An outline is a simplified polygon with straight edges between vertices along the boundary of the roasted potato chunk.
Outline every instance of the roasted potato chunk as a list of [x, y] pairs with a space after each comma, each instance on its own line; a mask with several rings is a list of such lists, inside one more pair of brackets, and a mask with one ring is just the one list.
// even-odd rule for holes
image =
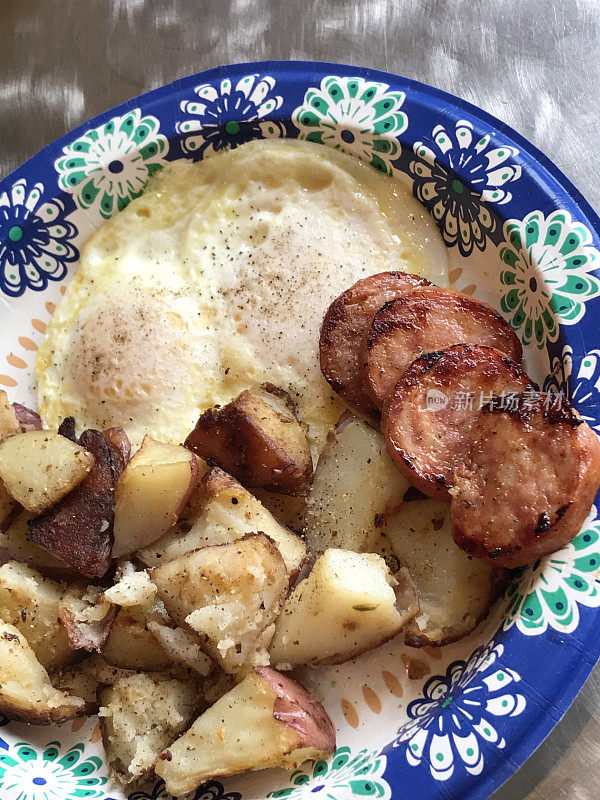
[[260, 668], [247, 677], [200, 716], [186, 733], [160, 755], [154, 771], [165, 780], [167, 791], [176, 796], [189, 792], [210, 778], [278, 766], [293, 769], [305, 760], [326, 758], [335, 751], [336, 743], [335, 730], [325, 710], [296, 682], [268, 668]]
[[488, 613], [491, 605], [506, 584], [506, 571], [469, 556], [456, 545], [452, 539], [449, 504], [433, 499], [426, 498], [405, 503], [388, 521], [385, 531], [400, 564], [408, 569], [416, 588], [420, 608], [419, 613], [406, 627], [405, 642], [411, 646], [442, 645], [458, 640], [469, 634]]
[[85, 703], [82, 698], [68, 695], [52, 686], [48, 673], [38, 660], [23, 634], [13, 625], [0, 621], [0, 712], [9, 718], [25, 722], [44, 724], [56, 723], [81, 715], [85, 710]]
[[273, 624], [281, 609], [288, 589], [289, 579], [282, 556], [272, 541], [263, 534], [250, 534], [232, 543], [208, 547], [192, 552], [152, 570], [151, 576], [168, 613], [180, 625], [189, 625], [201, 638], [203, 648], [225, 671], [233, 674], [244, 673], [256, 666], [268, 663], [267, 650], [274, 632]]
[[99, 578], [104, 576], [110, 565], [113, 536], [114, 496], [115, 487], [122, 468], [122, 459], [99, 431], [89, 429], [83, 432], [78, 443], [94, 456], [94, 463], [89, 473], [80, 484], [65, 497], [38, 517], [29, 520], [27, 538], [45, 548], [68, 563], [79, 572], [89, 578]]
[[115, 609], [109, 602], [103, 599], [101, 588], [92, 586], [88, 587], [71, 586], [63, 598], [59, 617], [66, 630], [71, 647], [75, 650], [82, 650], [89, 653], [99, 651], [106, 641], [115, 618]]
[[10, 523], [10, 518], [13, 512], [19, 506], [6, 488], [0, 479], [0, 526]]
[[103, 592], [103, 596], [107, 601], [124, 607], [145, 606], [153, 602], [156, 595], [156, 587], [150, 579], [146, 571], [139, 571], [128, 575], [124, 575], [120, 580], [111, 587]]
[[43, 577], [40, 573], [30, 567], [12, 560], [0, 567], [0, 619], [16, 627], [25, 637], [42, 667], [49, 670], [73, 661], [76, 651], [71, 647], [66, 630], [60, 619], [65, 585]]
[[279, 523], [256, 498], [233, 478], [217, 468], [212, 468], [199, 484], [189, 505], [175, 528], [151, 546], [138, 552], [137, 557], [148, 566], [156, 566], [178, 557], [192, 550], [211, 545], [223, 544], [238, 540], [247, 534], [259, 531], [269, 536], [275, 543], [281, 553], [291, 580], [298, 574], [306, 558], [306, 546], [302, 540]]
[[172, 662], [191, 669], [195, 672], [204, 677], [208, 676], [213, 666], [211, 660], [202, 650], [199, 644], [197, 636], [180, 627], [176, 627], [151, 619], [147, 624], [148, 628], [156, 638], [163, 651]]
[[198, 709], [199, 702], [198, 685], [192, 680], [182, 681], [158, 675], [140, 673], [117, 679], [112, 685], [100, 691], [100, 715], [104, 746], [112, 769], [124, 783], [128, 783], [141, 777], [151, 770], [161, 751], [172, 743], [182, 731], [188, 727]]
[[9, 401], [5, 391], [0, 390], [0, 443], [9, 438], [21, 432], [21, 428], [14, 408]]
[[94, 462], [94, 457], [82, 447], [57, 433], [49, 431], [32, 431], [11, 436], [0, 443], [0, 477], [12, 497], [29, 511], [39, 513], [56, 503], [82, 481], [89, 472]]
[[40, 571], [43, 575], [60, 580], [67, 580], [77, 578], [77, 572], [66, 562], [58, 558], [41, 546], [27, 540], [28, 522], [37, 516], [29, 512], [24, 511], [13, 519], [4, 532], [0, 532], [0, 547], [6, 550], [13, 559], [27, 564]]
[[51, 684], [57, 689], [70, 695], [82, 698], [84, 705], [80, 715], [91, 715], [98, 712], [98, 691], [100, 684], [96, 670], [90, 668], [90, 658], [85, 661], [68, 667], [62, 668], [54, 672], [50, 676]]
[[341, 663], [394, 637], [418, 612], [416, 596], [406, 576], [401, 574], [402, 584], [393, 578], [381, 557], [374, 554], [363, 554], [337, 549], [329, 549], [317, 559], [310, 574], [296, 586], [286, 601], [284, 608], [276, 623], [276, 628], [270, 649], [271, 661], [279, 670], [300, 664]]
[[189, 499], [198, 479], [199, 466], [197, 457], [185, 447], [159, 442], [146, 435], [141, 447], [130, 460], [120, 477], [116, 488], [113, 557], [117, 558], [136, 551], [158, 539], [174, 524]]
[[362, 552], [372, 552], [377, 550], [380, 528], [385, 514], [399, 505], [409, 484], [393, 465], [386, 451], [383, 438], [363, 421], [346, 413], [342, 418], [331, 435], [320, 457], [307, 501], [305, 532], [309, 553], [313, 558], [332, 547]]
[[306, 491], [312, 476], [312, 462], [309, 444], [304, 430], [292, 412], [280, 398], [265, 391], [244, 391], [224, 407], [208, 409], [199, 419], [195, 428], [186, 439], [185, 445], [210, 463], [220, 467], [248, 487], [260, 487], [284, 494], [300, 494]]
[[171, 660], [159, 645], [155, 636], [148, 627], [148, 623], [153, 619], [161, 623], [164, 619], [154, 606], [150, 605], [146, 607], [123, 608], [118, 611], [107, 639], [101, 651], [104, 660], [112, 666], [123, 669], [138, 670], [153, 672], [166, 669]]

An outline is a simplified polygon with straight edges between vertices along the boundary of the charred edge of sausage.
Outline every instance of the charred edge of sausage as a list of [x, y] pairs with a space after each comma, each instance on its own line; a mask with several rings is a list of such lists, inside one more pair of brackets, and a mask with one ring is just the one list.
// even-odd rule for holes
[[421, 376], [434, 367], [443, 356], [445, 351], [443, 350], [439, 350], [423, 354], [410, 364], [408, 369], [412, 369], [416, 370], [419, 369]]
[[549, 516], [547, 512], [543, 512], [539, 517], [537, 526], [534, 531], [534, 535], [538, 536], [547, 531], [551, 526], [551, 521]]
[[[394, 446], [394, 452], [405, 464], [408, 468], [421, 478], [428, 481], [432, 481], [438, 485], [447, 489], [451, 488], [452, 484], [447, 483], [446, 479], [443, 475], [426, 472], [423, 472], [415, 466], [415, 461], [404, 449]], [[410, 498], [408, 499], [420, 499], [428, 496], [420, 494], [420, 497]]]
[[[488, 351], [500, 362], [509, 369], [515, 379], [527, 378], [529, 391], [539, 392], [539, 385], [526, 374], [521, 365], [496, 348], [485, 345], [479, 345], [475, 346], [467, 343], [457, 343], [442, 350], [434, 351], [420, 355], [408, 366], [401, 379], [400, 384], [411, 387], [419, 383], [424, 375], [436, 366], [439, 361], [450, 354], [476, 355], [478, 350]], [[490, 361], [490, 370], [495, 366]]]
[[565, 515], [572, 502], [568, 502], [568, 503], [558, 508], [555, 513], [555, 520], [553, 524], [548, 513], [544, 511], [540, 516], [537, 525], [533, 533], [538, 536], [544, 533], [548, 530]]
[[320, 343], [324, 343], [329, 345], [333, 344], [332, 334], [337, 327], [344, 318], [346, 309], [349, 304], [348, 300], [351, 295], [351, 288], [343, 293], [331, 303], [324, 317], [320, 332]]
[[504, 546], [498, 546], [487, 552], [483, 543], [467, 538], [463, 535], [454, 536], [455, 543], [469, 555], [477, 557], [487, 556], [490, 560], [494, 561], [501, 557], [509, 557], [522, 550], [522, 546], [516, 544], [514, 547]]
[[326, 372], [322, 370], [324, 378], [330, 386], [334, 392], [339, 394], [347, 385], [338, 381], [329, 376]]
[[414, 321], [395, 317], [388, 313], [391, 307], [402, 299], [401, 297], [387, 301], [376, 313], [372, 322], [366, 344], [367, 350], [371, 350], [379, 338], [395, 330], [399, 329], [410, 330], [414, 328]]

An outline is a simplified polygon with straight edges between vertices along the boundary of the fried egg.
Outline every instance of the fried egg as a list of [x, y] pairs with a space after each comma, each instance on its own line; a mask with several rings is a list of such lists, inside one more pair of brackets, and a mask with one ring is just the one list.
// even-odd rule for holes
[[319, 329], [329, 303], [359, 278], [385, 270], [402, 270], [422, 275], [441, 286], [448, 286], [446, 252], [433, 219], [412, 195], [409, 187], [338, 151], [302, 141], [254, 141], [197, 163], [174, 161], [152, 178], [144, 194], [107, 222], [86, 242], [77, 271], [52, 319], [36, 362], [40, 411], [47, 425], [56, 428], [65, 416], [74, 416], [81, 426], [103, 429], [122, 424], [135, 445], [147, 434], [166, 442], [182, 442], [201, 412], [212, 405], [226, 403], [242, 390], [269, 381], [289, 391], [299, 406], [316, 453], [344, 407], [320, 374], [318, 354]]

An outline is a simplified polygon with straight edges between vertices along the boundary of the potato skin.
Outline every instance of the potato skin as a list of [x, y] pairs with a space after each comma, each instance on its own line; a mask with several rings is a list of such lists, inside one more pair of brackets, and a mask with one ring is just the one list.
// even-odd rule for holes
[[455, 543], [469, 554], [508, 568], [522, 566], [562, 548], [578, 533], [592, 505], [600, 484], [600, 440], [566, 400], [540, 393], [532, 397], [526, 394], [517, 395], [517, 406], [511, 410], [501, 408], [497, 398], [481, 410], [469, 457], [457, 473], [451, 501], [452, 533]]
[[[317, 760], [327, 758], [335, 745], [335, 738], [327, 716], [299, 685], [269, 669], [263, 674], [255, 670], [208, 708], [179, 739], [159, 756], [154, 771], [165, 780], [167, 791], [177, 796], [191, 791], [212, 778], [272, 767], [295, 768], [307, 759]], [[324, 745], [327, 749], [320, 749], [319, 745]]]
[[52, 686], [46, 669], [40, 664], [25, 637], [16, 627], [0, 620], [0, 712], [10, 719], [35, 724], [50, 724], [62, 722], [85, 713], [85, 703], [81, 698], [71, 697]]
[[411, 647], [440, 646], [459, 640], [471, 633], [480, 621], [486, 617], [492, 605], [508, 583], [507, 571], [479, 559], [471, 558], [456, 545], [452, 537], [450, 514], [450, 505], [442, 500], [421, 496], [421, 499], [408, 500], [386, 521], [385, 530], [393, 552], [401, 566], [408, 571], [417, 594], [420, 613], [405, 626], [405, 643]]
[[366, 390], [362, 347], [376, 311], [389, 301], [412, 289], [431, 285], [429, 281], [416, 275], [397, 271], [389, 271], [370, 276], [358, 281], [334, 300], [327, 310], [321, 329], [319, 345], [320, 365], [323, 375], [334, 391], [368, 418], [378, 420], [379, 410]]
[[240, 481], [245, 486], [262, 488], [283, 494], [302, 494], [308, 488], [312, 475], [312, 462], [309, 445], [301, 425], [285, 407], [276, 410], [265, 398], [265, 393], [244, 391], [230, 403], [222, 408], [209, 409], [201, 416], [185, 442], [186, 446], [213, 465], [217, 465]]
[[[470, 431], [476, 419], [482, 395], [488, 397], [492, 394], [515, 393], [538, 388], [517, 363], [493, 348], [478, 345], [458, 344], [443, 350], [422, 355], [410, 364], [383, 405], [381, 429], [385, 439], [388, 452], [395, 465], [411, 484], [427, 495], [449, 501], [454, 470], [464, 459], [470, 444]], [[439, 391], [449, 399], [446, 408], [427, 409], [427, 399], [430, 391]], [[469, 396], [473, 399], [472, 403], [456, 401]]]
[[122, 461], [122, 469], [124, 469], [130, 459], [131, 453], [131, 443], [124, 428], [118, 426], [104, 430], [103, 435], [107, 441], [119, 455]]
[[32, 711], [21, 708], [4, 701], [0, 698], [0, 713], [10, 720], [23, 723], [37, 725], [55, 725], [90, 714], [89, 707], [85, 705], [74, 711], [64, 712], [59, 709], [47, 712], [41, 711]]
[[101, 578], [106, 574], [111, 562], [115, 500], [115, 488], [122, 469], [122, 461], [113, 448], [106, 440], [101, 432], [91, 429], [83, 432], [79, 440], [79, 444], [94, 455], [95, 462], [86, 478], [62, 500], [39, 516], [29, 521], [27, 539], [40, 545], [71, 565], [79, 572], [89, 578]]
[[313, 747], [326, 753], [333, 753], [336, 749], [336, 732], [333, 724], [323, 705], [314, 699], [307, 690], [294, 680], [270, 667], [256, 667], [255, 672], [267, 681], [276, 694], [276, 698], [273, 710], [273, 717], [293, 728], [300, 736], [299, 748]]
[[12, 406], [21, 431], [23, 433], [33, 430], [42, 430], [43, 427], [40, 415], [27, 407], [19, 403], [12, 403]]
[[459, 343], [483, 345], [496, 348], [519, 364], [522, 358], [522, 349], [520, 341], [503, 317], [490, 306], [467, 295], [433, 286], [410, 291], [387, 303], [375, 314], [364, 346], [364, 358], [366, 365], [366, 388], [380, 409], [405, 370], [414, 359], [423, 354], [438, 351]]

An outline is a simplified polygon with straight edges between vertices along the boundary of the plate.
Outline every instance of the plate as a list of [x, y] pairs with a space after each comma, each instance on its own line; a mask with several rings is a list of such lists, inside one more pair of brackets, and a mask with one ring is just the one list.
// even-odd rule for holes
[[[35, 402], [33, 362], [48, 321], [74, 271], [82, 244], [95, 229], [142, 192], [149, 177], [169, 160], [200, 159], [258, 137], [299, 137], [343, 150], [406, 183], [435, 218], [447, 248], [453, 287], [489, 302], [502, 311], [524, 343], [527, 368], [546, 390], [562, 391], [596, 430], [600, 430], [600, 220], [578, 191], [543, 154], [506, 125], [458, 98], [399, 76], [345, 65], [307, 62], [264, 62], [226, 66], [185, 78], [112, 109], [51, 144], [0, 183], [0, 384], [15, 401]], [[338, 729], [338, 750], [332, 759], [288, 773], [274, 769], [209, 783], [191, 795], [196, 800], [252, 800], [270, 798], [345, 800], [352, 797], [479, 800], [487, 797], [532, 753], [568, 708], [600, 654], [600, 521], [594, 508], [582, 530], [566, 548], [517, 572], [493, 615], [468, 638], [441, 649], [412, 650], [392, 642], [348, 664], [307, 676], [307, 682], [322, 698]], [[96, 718], [45, 729], [0, 720], [0, 794], [3, 800], [160, 800], [166, 797], [162, 782], [125, 794], [108, 781]]]

